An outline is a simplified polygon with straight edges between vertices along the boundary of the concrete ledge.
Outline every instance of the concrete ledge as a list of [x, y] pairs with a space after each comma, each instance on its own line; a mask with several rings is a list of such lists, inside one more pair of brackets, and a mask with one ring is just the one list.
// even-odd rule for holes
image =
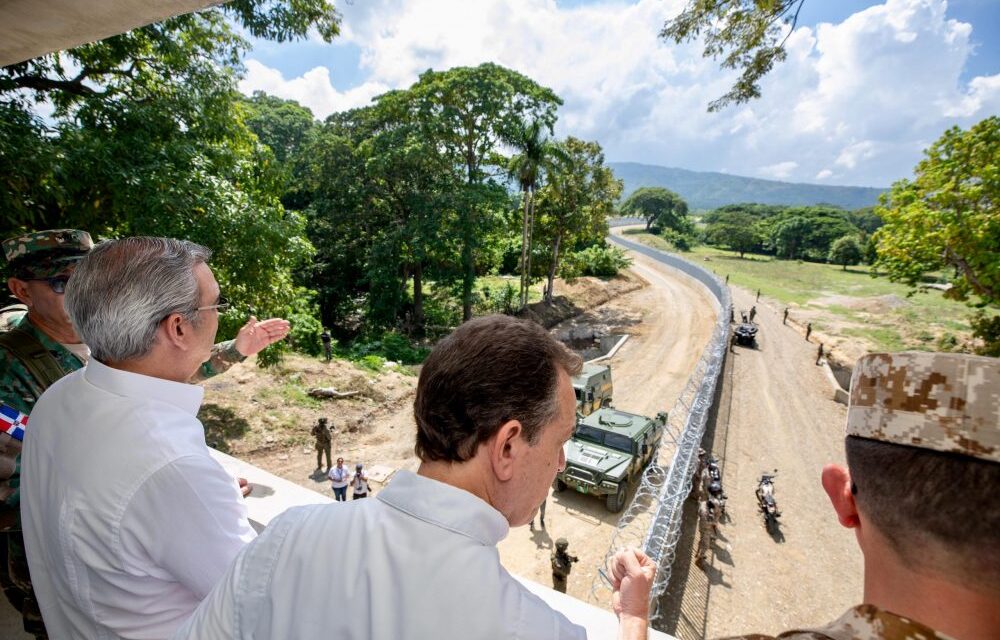
[[832, 394], [832, 399], [842, 404], [847, 405], [849, 402], [849, 395], [848, 391], [842, 388], [836, 378], [827, 361], [824, 359], [821, 364], [825, 375], [831, 388]]

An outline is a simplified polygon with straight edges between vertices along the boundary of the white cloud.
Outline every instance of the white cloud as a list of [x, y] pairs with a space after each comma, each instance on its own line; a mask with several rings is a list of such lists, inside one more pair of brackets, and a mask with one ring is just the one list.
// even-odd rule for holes
[[788, 178], [798, 166], [798, 163], [794, 161], [785, 161], [763, 167], [759, 171], [759, 173], [770, 178], [781, 179]]
[[370, 81], [344, 92], [337, 91], [331, 83], [329, 71], [326, 67], [316, 67], [297, 78], [286, 80], [280, 72], [264, 65], [256, 60], [251, 59], [246, 62], [247, 74], [239, 83], [240, 90], [248, 95], [258, 90], [287, 99], [293, 99], [312, 110], [316, 117], [322, 119], [334, 112], [362, 106], [369, 103], [372, 97], [386, 91], [388, 87], [382, 83]]
[[250, 59], [241, 90], [259, 89], [301, 101], [320, 115], [363, 104], [383, 90], [409, 86], [422, 71], [492, 61], [517, 70], [556, 91], [564, 100], [557, 132], [600, 141], [608, 158], [753, 175], [768, 175], [793, 180], [819, 179], [834, 183], [884, 186], [911, 172], [925, 146], [953, 124], [967, 126], [1000, 109], [1000, 74], [960, 81], [962, 71], [972, 51], [972, 26], [946, 18], [946, 0], [888, 0], [852, 15], [840, 23], [798, 28], [787, 41], [788, 59], [763, 80], [764, 99], [709, 115], [705, 106], [730, 88], [736, 74], [720, 70], [716, 61], [703, 59], [698, 44], [675, 46], [656, 38], [665, 20], [678, 12], [687, 0], [610, 0], [573, 8], [560, 8], [554, 0], [366, 0], [344, 5], [344, 41], [359, 45], [365, 82], [344, 92], [333, 88], [326, 68], [316, 67], [298, 78], [288, 78]]

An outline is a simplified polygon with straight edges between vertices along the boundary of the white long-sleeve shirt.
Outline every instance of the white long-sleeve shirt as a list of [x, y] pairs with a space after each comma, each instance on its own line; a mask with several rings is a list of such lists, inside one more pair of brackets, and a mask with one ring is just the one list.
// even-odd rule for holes
[[175, 636], [175, 640], [334, 638], [341, 640], [389, 640], [584, 639], [587, 634], [516, 581], [500, 564], [496, 544], [506, 536], [509, 524], [500, 513], [470, 492], [401, 470], [374, 499], [294, 508], [274, 520], [239, 556], [219, 584]]
[[254, 537], [237, 483], [209, 455], [202, 426], [196, 417], [204, 392], [201, 387], [120, 371], [91, 359], [87, 366], [52, 385], [35, 404], [22, 455], [21, 503], [24, 537], [33, 586], [50, 637], [100, 639], [169, 637], [210, 591], [239, 551]]

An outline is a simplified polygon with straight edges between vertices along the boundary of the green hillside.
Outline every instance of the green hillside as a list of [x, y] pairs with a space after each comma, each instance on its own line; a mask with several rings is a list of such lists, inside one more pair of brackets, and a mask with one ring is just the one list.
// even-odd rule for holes
[[831, 204], [847, 209], [856, 209], [876, 204], [878, 196], [885, 190], [875, 188], [834, 186], [784, 182], [752, 178], [714, 172], [703, 172], [629, 162], [610, 162], [617, 177], [624, 180], [625, 187], [622, 198], [627, 198], [632, 191], [642, 186], [664, 187], [676, 192], [684, 198], [692, 210], [706, 210], [729, 204], [752, 202], [768, 204], [797, 205]]

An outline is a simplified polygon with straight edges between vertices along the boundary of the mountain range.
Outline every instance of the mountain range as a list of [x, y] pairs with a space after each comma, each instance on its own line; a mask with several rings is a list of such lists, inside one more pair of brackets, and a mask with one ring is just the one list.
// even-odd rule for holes
[[831, 204], [850, 210], [871, 206], [877, 203], [878, 197], [885, 189], [866, 187], [836, 186], [786, 182], [753, 178], [715, 172], [704, 172], [630, 162], [609, 162], [617, 177], [624, 180], [623, 199], [640, 187], [663, 187], [678, 193], [688, 204], [692, 211], [714, 209], [723, 205], [749, 202], [780, 205], [800, 205]]

